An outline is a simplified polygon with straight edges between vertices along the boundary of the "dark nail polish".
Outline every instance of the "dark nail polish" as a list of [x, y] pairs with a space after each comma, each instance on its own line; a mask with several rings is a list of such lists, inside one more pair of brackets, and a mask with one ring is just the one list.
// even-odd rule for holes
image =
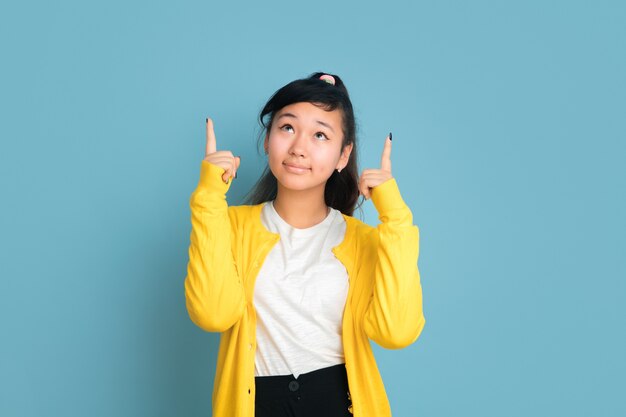
[[392, 140], [392, 132], [390, 132], [389, 135], [389, 139]]
[[205, 121], [205, 123], [208, 123], [208, 118], [206, 118]]

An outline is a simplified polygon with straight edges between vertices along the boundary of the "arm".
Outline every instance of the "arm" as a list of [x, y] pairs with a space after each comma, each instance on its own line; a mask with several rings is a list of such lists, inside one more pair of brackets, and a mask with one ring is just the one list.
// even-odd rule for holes
[[225, 169], [202, 160], [200, 180], [196, 189], [192, 194], [190, 201], [192, 227], [189, 250], [189, 259], [185, 284], [186, 305], [191, 320], [205, 331], [221, 332], [229, 328], [241, 318], [245, 307], [245, 296], [243, 287], [235, 265], [231, 247], [231, 224], [225, 195], [230, 186], [231, 180], [227, 184], [221, 179]]
[[396, 181], [393, 178], [371, 189], [372, 200], [378, 212], [381, 222], [374, 232], [378, 241], [375, 255], [377, 259], [374, 274], [373, 294], [365, 316], [364, 325], [366, 335], [384, 348], [400, 348], [408, 346], [418, 338], [425, 324], [422, 306], [422, 292], [417, 264], [419, 249], [419, 230], [413, 223], [412, 213], [401, 197]]

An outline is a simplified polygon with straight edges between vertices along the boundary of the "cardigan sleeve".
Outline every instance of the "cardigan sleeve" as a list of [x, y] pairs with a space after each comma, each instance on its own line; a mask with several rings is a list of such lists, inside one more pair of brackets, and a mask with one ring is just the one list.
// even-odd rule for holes
[[396, 181], [392, 178], [372, 189], [372, 200], [379, 214], [380, 223], [373, 232], [377, 241], [376, 250], [376, 265], [374, 271], [373, 293], [365, 315], [364, 328], [367, 336], [381, 346], [392, 349], [403, 348], [417, 340], [425, 324], [422, 305], [422, 293], [419, 270], [417, 265], [419, 250], [419, 229], [413, 223], [412, 213], [401, 197]]
[[221, 180], [224, 169], [203, 160], [201, 167], [200, 180], [190, 200], [192, 230], [190, 238], [189, 259], [185, 284], [186, 307], [192, 321], [206, 331], [221, 332], [226, 330], [238, 321], [243, 313], [245, 305], [244, 289], [235, 264], [231, 247], [231, 226], [226, 199], [226, 194], [232, 181], [227, 184]]

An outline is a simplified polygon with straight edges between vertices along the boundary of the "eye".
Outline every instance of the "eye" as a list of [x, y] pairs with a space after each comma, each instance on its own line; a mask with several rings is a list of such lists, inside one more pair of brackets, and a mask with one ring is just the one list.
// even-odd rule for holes
[[293, 127], [289, 124], [286, 124], [282, 126], [281, 125], [280, 129], [285, 131], [289, 131], [289, 130], [293, 131]]
[[328, 140], [328, 138], [325, 133], [321, 132], [317, 132], [315, 135], [316, 138], [320, 140]]

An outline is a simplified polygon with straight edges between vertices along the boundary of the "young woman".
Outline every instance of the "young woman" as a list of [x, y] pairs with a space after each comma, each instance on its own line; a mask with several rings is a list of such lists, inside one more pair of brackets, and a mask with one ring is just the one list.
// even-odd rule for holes
[[[248, 205], [228, 206], [225, 198], [242, 160], [227, 150], [218, 150], [211, 119], [207, 119], [206, 155], [201, 164], [200, 180], [190, 199], [192, 227], [185, 291], [188, 312], [193, 322], [206, 331], [221, 333], [213, 395], [213, 417], [347, 416], [380, 417], [391, 415], [388, 399], [370, 345], [370, 339], [386, 349], [402, 348], [416, 341], [423, 328], [422, 293], [417, 265], [419, 232], [391, 174], [391, 134], [385, 139], [380, 168], [357, 172], [355, 120], [349, 95], [339, 76], [316, 72], [309, 77], [288, 83], [272, 96], [260, 114], [268, 165], [250, 195]], [[381, 223], [374, 228], [352, 217], [360, 194], [374, 202]]]

